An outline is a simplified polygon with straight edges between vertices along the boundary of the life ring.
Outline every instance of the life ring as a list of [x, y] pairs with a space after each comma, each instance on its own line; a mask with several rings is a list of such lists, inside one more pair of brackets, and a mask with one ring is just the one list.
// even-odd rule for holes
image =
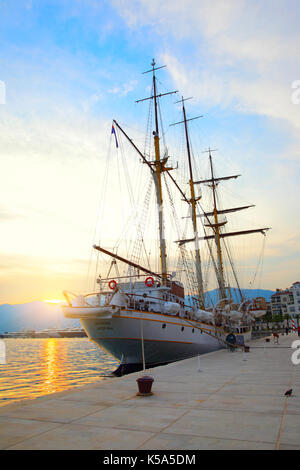
[[116, 288], [117, 284], [118, 283], [114, 280], [112, 280], [108, 283], [110, 284], [108, 284], [110, 289], [113, 290]]
[[152, 277], [148, 277], [145, 279], [145, 283], [147, 287], [152, 287], [154, 284], [154, 279]]

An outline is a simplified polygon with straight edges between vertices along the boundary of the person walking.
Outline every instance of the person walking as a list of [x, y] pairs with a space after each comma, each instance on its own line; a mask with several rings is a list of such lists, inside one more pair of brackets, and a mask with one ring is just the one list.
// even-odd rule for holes
[[279, 344], [279, 337], [278, 333], [274, 331], [273, 334], [274, 344]]
[[298, 335], [300, 338], [300, 327], [299, 325], [297, 329], [298, 331]]
[[285, 332], [286, 330], [286, 335], [288, 335], [289, 331], [289, 327], [287, 326], [286, 325]]

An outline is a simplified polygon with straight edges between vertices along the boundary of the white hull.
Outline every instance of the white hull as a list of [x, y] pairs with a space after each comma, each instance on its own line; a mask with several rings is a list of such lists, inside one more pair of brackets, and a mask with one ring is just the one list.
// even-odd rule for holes
[[97, 319], [102, 318], [104, 319], [111, 318], [112, 314], [117, 310], [113, 307], [109, 306], [103, 307], [105, 306], [94, 306], [96, 307], [90, 306], [63, 306], [64, 314], [65, 318], [81, 318], [79, 319], [92, 318]]
[[[157, 313], [122, 309], [119, 313], [108, 318], [81, 318], [81, 323], [89, 338], [123, 364], [143, 364], [143, 348], [146, 365], [151, 366], [180, 360], [213, 351], [224, 347], [224, 341], [229, 332], [215, 326], [174, 316]], [[251, 332], [248, 328], [247, 332], [240, 333], [245, 343], [250, 339]]]

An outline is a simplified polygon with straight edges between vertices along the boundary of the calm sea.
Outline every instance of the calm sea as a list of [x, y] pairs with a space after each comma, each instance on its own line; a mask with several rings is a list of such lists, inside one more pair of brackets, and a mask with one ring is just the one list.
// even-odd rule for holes
[[108, 375], [116, 369], [119, 363], [86, 338], [16, 339], [4, 339], [6, 350], [6, 364], [0, 364], [0, 407], [14, 401], [24, 399], [30, 399], [94, 382]]

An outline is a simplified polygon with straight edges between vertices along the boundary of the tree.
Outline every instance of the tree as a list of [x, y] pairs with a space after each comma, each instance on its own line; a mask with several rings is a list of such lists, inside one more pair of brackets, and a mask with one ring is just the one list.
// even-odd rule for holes
[[278, 314], [273, 315], [273, 322], [278, 323], [283, 321], [283, 317], [282, 313]]

